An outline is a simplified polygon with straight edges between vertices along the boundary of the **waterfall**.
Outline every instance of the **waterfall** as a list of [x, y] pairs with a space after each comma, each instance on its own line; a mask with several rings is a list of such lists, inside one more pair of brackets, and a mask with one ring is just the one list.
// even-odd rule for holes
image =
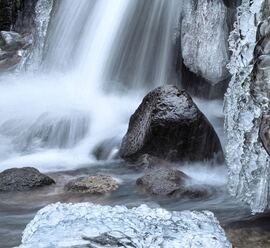
[[119, 139], [123, 136], [127, 126], [129, 117], [136, 108], [146, 90], [162, 84], [173, 83], [177, 76], [174, 70], [175, 57], [174, 52], [177, 30], [181, 7], [181, 1], [175, 0], [170, 1], [164, 0], [147, 1], [133, 0], [82, 0], [78, 1], [66, 0], [55, 2], [46, 0], [43, 10], [39, 8], [39, 1], [36, 7], [37, 43], [32, 53], [32, 58], [27, 60], [27, 67], [31, 72], [21, 73], [15, 78], [8, 77], [0, 83], [0, 100], [1, 112], [0, 131], [1, 141], [0, 168], [4, 169], [13, 166], [23, 166], [32, 165], [43, 170], [49, 170], [70, 169], [84, 163], [89, 163], [94, 160], [92, 154], [96, 146], [108, 139], [114, 138]]

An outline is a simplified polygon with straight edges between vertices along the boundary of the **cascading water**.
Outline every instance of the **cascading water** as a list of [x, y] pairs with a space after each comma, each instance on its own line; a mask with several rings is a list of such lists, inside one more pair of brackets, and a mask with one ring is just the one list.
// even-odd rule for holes
[[[52, 1], [45, 1], [43, 9], [39, 9], [39, 1], [36, 10], [36, 21], [40, 28], [37, 36], [39, 46], [35, 46], [25, 66], [32, 72], [34, 67], [35, 73], [19, 74], [16, 79], [6, 78], [5, 83], [1, 83], [0, 103], [2, 116], [0, 130], [2, 152], [0, 166], [2, 170], [11, 166], [21, 166], [32, 165], [33, 161], [37, 167], [44, 170], [69, 169], [82, 163], [87, 163], [91, 161], [91, 153], [97, 144], [107, 139], [116, 137], [121, 138], [125, 131], [129, 117], [136, 108], [143, 94], [143, 89], [152, 88], [172, 81], [176, 76], [173, 72], [174, 61], [173, 50], [175, 45], [174, 34], [178, 25], [178, 18], [180, 12], [181, 2], [176, 0], [141, 1], [119, 0], [114, 1], [100, 0], [86, 0], [78, 1], [67, 0], [54, 3], [54, 9], [51, 13]], [[110, 93], [104, 93], [104, 89], [120, 88], [130, 89], [124, 96], [122, 91]], [[52, 16], [49, 21], [50, 12]], [[42, 54], [44, 55], [40, 64]], [[131, 90], [137, 88], [136, 92]]]
[[[4, 234], [3, 243], [15, 244], [9, 237], [15, 233], [17, 245], [22, 230], [29, 221], [36, 209], [56, 201], [80, 202], [87, 201], [101, 204], [135, 206], [145, 203], [151, 206], [159, 205], [171, 210], [202, 209], [214, 210], [220, 219], [227, 222], [248, 216], [243, 205], [230, 198], [226, 191], [226, 168], [209, 166], [205, 163], [174, 165], [195, 180], [190, 183], [210, 191], [210, 196], [200, 200], [180, 199], [171, 202], [171, 198], [156, 199], [142, 194], [134, 187], [135, 181], [141, 174], [120, 161], [113, 161], [97, 163], [95, 156], [96, 148], [101, 144], [105, 144], [106, 158], [112, 158], [118, 142], [126, 132], [129, 118], [138, 106], [147, 91], [161, 85], [180, 83], [179, 76], [176, 70], [177, 57], [181, 55], [178, 28], [184, 0], [65, 0], [58, 1], [48, 0], [39, 0], [36, 9], [35, 22], [37, 29], [34, 35], [34, 47], [26, 51], [25, 58], [20, 65], [20, 69], [25, 68], [26, 72], [20, 72], [16, 75], [5, 75], [0, 78], [0, 171], [12, 167], [34, 166], [44, 172], [48, 171], [57, 182], [53, 189], [49, 188], [29, 194], [26, 202], [24, 193], [10, 197], [9, 193], [3, 194], [0, 203], [0, 235]], [[98, 196], [84, 196], [66, 193], [64, 186], [71, 178], [88, 175], [100, 174], [115, 177], [121, 185], [118, 190], [110, 195]], [[207, 101], [200, 99], [194, 99], [200, 108], [206, 114], [223, 142], [223, 127], [222, 101]], [[208, 11], [199, 8], [195, 10], [198, 17], [207, 18]], [[207, 30], [215, 29], [210, 20]], [[207, 51], [213, 52], [210, 44]], [[225, 43], [223, 35], [221, 45]], [[200, 26], [199, 20], [196, 25]]]

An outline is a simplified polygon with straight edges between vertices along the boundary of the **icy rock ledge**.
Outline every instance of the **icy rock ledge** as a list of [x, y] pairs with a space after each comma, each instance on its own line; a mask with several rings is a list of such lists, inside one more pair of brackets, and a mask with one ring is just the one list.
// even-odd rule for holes
[[101, 206], [88, 203], [70, 204], [63, 204], [57, 203], [48, 206], [40, 210], [32, 221], [28, 225], [23, 233], [22, 244], [19, 248], [48, 247], [115, 247], [140, 248], [149, 247], [153, 248], [157, 247], [172, 248], [176, 247], [186, 248], [231, 248], [232, 246], [225, 236], [225, 234], [219, 223], [212, 213], [208, 211], [199, 212], [195, 211], [171, 212], [161, 209], [152, 209], [144, 205], [137, 208], [129, 209], [123, 206], [110, 207], [108, 206]]
[[269, 48], [269, 17], [270, 0], [243, 0], [241, 5], [238, 9], [237, 20], [234, 26], [235, 30], [231, 33], [229, 41], [232, 53], [231, 60], [228, 67], [232, 76], [225, 98], [225, 129], [227, 133], [226, 160], [229, 170], [229, 190], [232, 195], [249, 204], [253, 213], [265, 211], [270, 205], [270, 158], [265, 149], [259, 137], [260, 126], [262, 117], [265, 115], [270, 105], [269, 89], [270, 85]]

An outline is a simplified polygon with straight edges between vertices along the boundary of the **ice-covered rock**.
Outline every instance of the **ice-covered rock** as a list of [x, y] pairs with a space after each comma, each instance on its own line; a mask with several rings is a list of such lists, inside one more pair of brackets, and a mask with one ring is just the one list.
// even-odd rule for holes
[[20, 248], [46, 247], [99, 247], [156, 248], [161, 247], [174, 248], [231, 248], [232, 246], [225, 236], [225, 234], [219, 223], [212, 213], [207, 211], [199, 212], [195, 211], [169, 212], [163, 209], [152, 209], [144, 205], [131, 209], [121, 206], [114, 207], [94, 205], [89, 203], [71, 204], [64, 204], [56, 203], [48, 206], [39, 211], [35, 217], [26, 228], [24, 232]]
[[269, 0], [255, 0], [257, 1], [244, 0], [238, 10], [237, 19], [234, 30], [230, 36], [230, 49], [232, 53], [231, 61], [228, 67], [232, 75], [232, 79], [229, 85], [225, 98], [225, 128], [227, 132], [228, 139], [228, 143], [226, 147], [226, 159], [229, 169], [229, 189], [232, 195], [236, 196], [246, 202], [249, 203], [253, 212], [262, 212], [268, 207], [270, 198], [269, 192], [270, 164], [270, 160], [268, 155], [259, 136], [259, 131], [262, 117], [269, 108], [269, 84], [270, 80], [269, 75], [270, 70], [269, 66], [269, 34], [270, 26], [267, 18], [269, 15]]
[[23, 59], [18, 67], [18, 71], [19, 70], [27, 68], [29, 70], [37, 70], [42, 62], [46, 39], [52, 11], [53, 10], [54, 0], [37, 0], [35, 7], [34, 24], [35, 28], [33, 34], [33, 47], [23, 52]]
[[229, 60], [228, 47], [227, 41], [229, 34], [229, 29], [227, 23], [227, 9], [222, 0], [192, 0], [190, 1], [183, 1], [183, 13], [181, 25], [181, 42], [183, 62], [188, 69], [199, 76], [200, 76], [212, 83], [215, 84], [223, 80], [228, 77], [228, 73], [226, 66]]

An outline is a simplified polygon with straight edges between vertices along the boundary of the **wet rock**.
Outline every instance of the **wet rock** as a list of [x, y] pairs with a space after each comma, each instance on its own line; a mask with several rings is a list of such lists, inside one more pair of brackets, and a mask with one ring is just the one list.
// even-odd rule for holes
[[222, 149], [218, 137], [213, 128], [207, 119], [194, 103], [189, 95], [185, 91], [181, 90], [174, 86], [164, 86], [156, 89], [149, 93], [135, 112], [130, 119], [128, 131], [122, 141], [121, 147], [119, 152], [121, 157], [128, 160], [138, 160], [141, 156], [146, 154], [169, 161], [182, 161], [186, 160], [197, 161], [214, 158], [216, 154], [222, 154]]
[[241, 228], [233, 227], [225, 227], [225, 231], [228, 238], [231, 242], [232, 243], [234, 248], [242, 248], [240, 247], [247, 248], [255, 248], [253, 247], [260, 248], [269, 248], [270, 246], [270, 234], [269, 230], [265, 230], [262, 228], [252, 226], [254, 227], [245, 228], [239, 227]]
[[39, 172], [37, 169], [29, 167], [24, 167], [26, 168], [14, 168], [6, 170], [1, 173], [0, 174], [0, 192], [6, 192], [27, 191], [38, 188], [44, 186], [54, 184], [55, 182], [53, 179]]
[[119, 158], [119, 147], [121, 142], [119, 139], [115, 138], [110, 138], [112, 139], [107, 139], [103, 141], [94, 148], [93, 153], [97, 160], [99, 160], [115, 159]]
[[162, 196], [184, 197], [195, 198], [202, 197], [207, 195], [207, 190], [201, 187], [201, 189], [197, 189], [193, 187], [188, 185], [191, 178], [184, 173], [178, 170], [172, 169], [167, 169], [161, 168], [159, 169], [151, 170], [143, 176], [141, 178], [137, 179], [136, 184], [141, 187], [147, 192], [153, 195]]
[[32, 45], [32, 37], [29, 35], [23, 36], [20, 34], [16, 32], [10, 31], [1, 31], [0, 34], [0, 38], [2, 46], [3, 49], [7, 51], [12, 51], [14, 50], [25, 49]]
[[138, 179], [137, 178], [136, 184], [143, 187], [146, 191], [154, 195], [169, 195], [182, 188], [184, 188], [187, 180], [190, 179], [187, 175], [182, 172], [178, 170], [168, 169], [157, 169], [151, 171], [147, 173], [142, 177]]
[[8, 52], [1, 50], [0, 51], [0, 68], [1, 72], [3, 70], [13, 69], [21, 60], [21, 56], [16, 52]]
[[31, 35], [24, 35], [24, 36], [16, 32], [10, 31], [1, 31], [0, 34], [0, 70], [2, 71], [15, 69], [16, 67], [20, 62], [22, 58], [22, 54], [23, 54], [25, 50], [31, 46], [33, 41]]
[[67, 191], [83, 193], [99, 194], [103, 194], [109, 192], [114, 191], [119, 188], [118, 187], [118, 183], [112, 177], [108, 176], [92, 176], [88, 177], [81, 177], [74, 180], [73, 180], [66, 185], [65, 188]]

